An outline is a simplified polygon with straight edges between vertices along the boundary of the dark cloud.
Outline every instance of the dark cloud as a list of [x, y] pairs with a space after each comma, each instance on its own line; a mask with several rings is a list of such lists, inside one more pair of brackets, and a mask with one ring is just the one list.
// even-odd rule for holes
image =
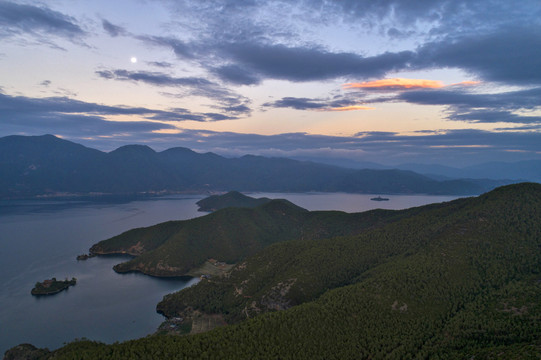
[[218, 77], [225, 82], [240, 85], [250, 85], [257, 84], [266, 79], [278, 79], [299, 82], [326, 80], [340, 77], [353, 76], [360, 78], [375, 78], [383, 76], [389, 72], [407, 69], [411, 60], [415, 59], [415, 53], [411, 51], [405, 51], [394, 53], [388, 52], [369, 57], [365, 57], [353, 52], [331, 52], [319, 46], [289, 46], [282, 44], [276, 44], [257, 37], [251, 41], [218, 41], [214, 39], [203, 38], [199, 41], [186, 42], [170, 37], [141, 37], [137, 38], [155, 46], [162, 46], [172, 49], [180, 59], [194, 61], [200, 66]]
[[196, 77], [173, 77], [164, 73], [156, 72], [139, 71], [135, 72], [124, 70], [101, 70], [96, 72], [96, 74], [105, 79], [112, 79], [124, 81], [129, 81], [142, 82], [157, 86], [203, 87], [214, 86], [217, 85], [204, 78]]
[[372, 57], [364, 57], [354, 53], [347, 52], [335, 53], [327, 51], [318, 47], [290, 47], [279, 44], [241, 43], [223, 44], [219, 50], [222, 55], [250, 74], [251, 78], [267, 78], [288, 80], [298, 82], [305, 81], [324, 80], [343, 76], [376, 77], [382, 76], [388, 72], [405, 68], [413, 56], [412, 52], [407, 51], [395, 53], [386, 53]]
[[468, 34], [461, 36], [449, 36], [441, 41], [433, 42], [422, 45], [418, 50], [414, 66], [420, 69], [433, 68], [458, 68], [473, 74], [486, 81], [494, 81], [509, 84], [527, 85], [534, 84], [541, 84], [541, 37], [541, 24], [525, 27], [506, 27], [493, 32]]
[[307, 110], [320, 109], [326, 106], [320, 102], [315, 101], [312, 99], [306, 98], [286, 97], [282, 98], [282, 99], [267, 103], [262, 105], [266, 107], [283, 108], [292, 108], [298, 110]]
[[240, 114], [238, 115], [245, 114], [250, 114], [251, 112], [251, 108], [245, 105], [241, 104], [242, 105], [230, 106], [226, 106], [222, 107], [223, 110], [228, 113], [235, 114]]
[[455, 121], [463, 121], [481, 123], [491, 123], [504, 122], [508, 123], [531, 124], [541, 124], [541, 116], [523, 116], [512, 113], [508, 111], [480, 110], [471, 110], [461, 113], [455, 109], [451, 115], [448, 118]]
[[537, 130], [537, 131], [541, 130], [541, 124], [537, 124], [539, 125], [528, 125], [512, 127], [497, 128], [494, 130], [499, 131], [520, 131], [529, 130], [527, 131], [533, 130]]
[[429, 105], [452, 105], [472, 107], [472, 108], [487, 107], [502, 109], [533, 109], [541, 105], [541, 87], [528, 89], [496, 93], [485, 94], [479, 93], [471, 93], [461, 89], [455, 89], [419, 90], [401, 93], [397, 98], [411, 103]]
[[397, 99], [411, 103], [423, 105], [447, 105], [447, 118], [451, 120], [484, 123], [506, 122], [528, 124], [541, 123], [541, 117], [535, 116], [520, 115], [512, 112], [535, 110], [541, 108], [541, 87], [528, 89], [496, 93], [485, 94], [479, 93], [471, 93], [461, 89], [435, 90], [421, 90], [405, 92], [398, 95]]
[[128, 34], [126, 30], [122, 27], [115, 25], [111, 23], [105, 19], [102, 19], [102, 26], [103, 28], [110, 36], [115, 37], [119, 36], [126, 35]]
[[19, 4], [3, 0], [0, 4], [0, 36], [5, 37], [28, 34], [40, 37], [53, 35], [65, 38], [74, 41], [78, 41], [87, 34], [77, 23], [76, 20], [71, 17], [43, 6], [36, 6], [23, 4]]
[[148, 65], [156, 67], [165, 68], [172, 68], [173, 66], [173, 64], [168, 62], [148, 61], [150, 62], [146, 62]]
[[[539, 23], [541, 16], [541, 8], [538, 0], [526, 0], [518, 2], [514, 2], [495, 0], [479, 0], [475, 1], [463, 0], [418, 0], [414, 1], [388, 0], [373, 1], [369, 0], [346, 0], [340, 1], [318, 0], [305, 0], [300, 3], [302, 7], [310, 9], [318, 13], [320, 17], [329, 21], [335, 21], [344, 20], [352, 24], [359, 24], [366, 29], [384, 31], [390, 37], [417, 36], [423, 32], [429, 37], [444, 35], [451, 33], [470, 33], [474, 34], [484, 30], [495, 29], [510, 25]], [[309, 17], [312, 22], [315, 17]]]
[[[249, 115], [252, 110], [247, 106], [250, 102], [248, 99], [233, 92], [207, 79], [199, 77], [174, 77], [164, 73], [156, 72], [139, 71], [135, 72], [124, 70], [100, 70], [95, 73], [104, 79], [124, 81], [129, 81], [140, 82], [156, 86], [181, 88], [181, 92], [176, 94], [166, 93], [161, 94], [174, 97], [197, 96], [211, 99], [220, 105], [212, 105], [217, 108], [229, 113]], [[230, 119], [229, 115], [223, 115]]]
[[541, 57], [539, 51], [541, 47], [541, 25], [521, 28], [507, 28], [484, 34], [467, 34], [462, 36], [448, 37], [440, 41], [431, 42], [421, 46], [415, 51], [388, 52], [368, 57], [349, 52], [331, 52], [316, 46], [299, 46], [295, 47], [278, 44], [255, 42], [249, 42], [218, 44], [212, 49], [221, 59], [229, 61], [229, 64], [215, 67], [210, 69], [225, 81], [241, 84], [253, 84], [265, 79], [282, 79], [297, 82], [332, 79], [341, 77], [380, 78], [391, 72], [414, 69], [421, 70], [440, 68], [458, 68], [470, 73], [485, 81], [497, 81], [510, 84], [541, 84]]
[[[21, 119], [43, 119], [35, 121], [42, 121], [46, 119], [42, 124], [44, 126], [49, 122], [59, 121], [64, 122], [70, 119], [86, 119], [101, 120], [105, 121], [107, 116], [124, 115], [129, 115], [140, 116], [149, 120], [164, 121], [211, 121], [226, 120], [225, 116], [222, 118], [213, 113], [193, 113], [186, 109], [172, 109], [171, 111], [157, 110], [139, 107], [110, 106], [74, 100], [66, 97], [32, 98], [20, 96], [11, 96], [0, 93], [0, 122], [16, 125]], [[171, 125], [159, 123], [151, 123], [154, 129], [166, 129], [173, 128]]]
[[252, 85], [261, 83], [261, 78], [259, 77], [255, 73], [251, 73], [242, 67], [237, 65], [232, 64], [230, 65], [220, 66], [213, 69], [212, 68], [212, 72], [225, 82], [241, 85]]
[[[170, 37], [138, 37], [150, 44], [171, 48], [180, 59], [193, 61], [225, 82], [240, 85], [258, 84], [267, 79], [278, 79], [300, 82], [348, 77], [354, 77], [358, 80], [380, 78], [397, 71], [454, 68], [461, 69], [483, 80], [517, 84], [541, 84], [539, 49], [541, 44], [541, 4], [536, 0], [526, 0], [518, 3], [495, 0], [468, 1], [428, 0], [411, 1], [393, 0], [349, 0], [341, 1], [315, 0], [270, 2], [258, 0], [239, 3], [232, 0], [214, 0], [208, 3], [165, 1], [179, 14], [191, 17], [195, 31], [189, 41]], [[388, 52], [367, 57], [354, 52], [332, 51], [320, 46], [302, 42], [302, 21], [310, 28], [323, 27], [344, 19], [372, 33], [383, 33], [395, 39], [412, 38], [422, 45], [410, 51]], [[260, 14], [270, 14], [278, 11], [271, 20], [263, 21]], [[293, 16], [297, 13], [307, 16]]]
[[[378, 139], [380, 140], [385, 139], [385, 140], [391, 137], [398, 135], [399, 134], [395, 132], [375, 131], [362, 131], [364, 132], [359, 132], [354, 135], [356, 137], [369, 137], [372, 139]], [[431, 134], [434, 131], [430, 131]]]
[[281, 108], [290, 108], [298, 110], [319, 110], [336, 109], [351, 106], [361, 106], [363, 103], [358, 100], [349, 99], [340, 97], [332, 99], [315, 99], [291, 97], [285, 97], [281, 99], [263, 104], [264, 107]]
[[43, 86], [48, 87], [51, 83], [51, 81], [49, 80], [45, 80], [41, 82], [40, 85]]
[[105, 116], [112, 115], [138, 115], [147, 116], [157, 112], [156, 111], [143, 108], [134, 108], [114, 107], [82, 102], [66, 98], [31, 98], [19, 96], [15, 97], [0, 93], [0, 122], [3, 135], [18, 133], [29, 134], [54, 133], [69, 136], [76, 136], [80, 137], [101, 135], [108, 136], [124, 133], [134, 133], [149, 132], [154, 130], [173, 129], [172, 125], [147, 121], [108, 121]]
[[196, 50], [193, 45], [172, 37], [150, 36], [142, 35], [144, 36], [136, 36], [136, 38], [150, 45], [157, 46], [167, 47], [172, 49], [176, 55], [180, 58], [187, 59], [194, 59]]

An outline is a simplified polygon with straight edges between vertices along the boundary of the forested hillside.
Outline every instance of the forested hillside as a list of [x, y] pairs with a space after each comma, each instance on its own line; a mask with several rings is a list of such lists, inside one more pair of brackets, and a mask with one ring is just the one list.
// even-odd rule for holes
[[232, 207], [222, 209], [202, 217], [183, 221], [171, 221], [145, 228], [134, 229], [96, 244], [90, 249], [91, 253], [99, 255], [112, 254], [129, 254], [137, 257], [129, 261], [115, 266], [115, 271], [120, 272], [136, 271], [155, 276], [179, 276], [191, 274], [208, 259], [213, 259], [230, 264], [238, 262], [272, 244], [288, 240], [301, 239], [313, 240], [337, 236], [356, 234], [368, 228], [382, 225], [416, 210], [394, 211], [377, 210], [363, 213], [350, 214], [337, 211], [318, 211], [310, 212], [293, 204], [286, 200], [268, 200], [261, 205], [254, 208], [242, 208]]
[[[424, 207], [384, 226], [367, 229], [357, 235], [317, 240], [304, 239], [274, 244], [238, 265], [228, 278], [204, 280], [196, 286], [167, 297], [171, 313], [191, 307], [203, 312], [225, 315], [231, 324], [196, 336], [154, 336], [112, 345], [106, 345], [89, 341], [75, 342], [47, 355], [54, 359], [91, 358], [111, 359], [126, 358], [175, 359], [363, 359], [385, 358], [476, 359], [493, 358], [512, 359], [539, 358], [541, 354], [541, 209], [541, 184], [520, 184], [500, 188], [476, 198], [462, 199], [439, 206]], [[267, 305], [278, 299], [284, 310]]]

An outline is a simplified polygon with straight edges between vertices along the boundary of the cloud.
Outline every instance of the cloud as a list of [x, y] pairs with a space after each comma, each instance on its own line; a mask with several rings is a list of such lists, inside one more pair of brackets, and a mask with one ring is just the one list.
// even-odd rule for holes
[[414, 79], [394, 78], [389, 79], [384, 79], [359, 83], [349, 83], [343, 84], [343, 89], [367, 89], [390, 90], [414, 89], [425, 88], [440, 88], [445, 85], [440, 81], [434, 80]]
[[56, 11], [44, 6], [36, 6], [23, 4], [19, 4], [8, 1], [2, 1], [0, 4], [0, 37], [9, 37], [25, 35], [30, 35], [38, 38], [41, 42], [54, 47], [55, 44], [46, 39], [51, 35], [61, 37], [83, 45], [81, 39], [88, 34], [79, 26], [74, 18]]
[[359, 24], [369, 30], [381, 31], [391, 37], [403, 39], [409, 35], [414, 36], [424, 35], [428, 37], [436, 37], [443, 34], [456, 33], [469, 33], [473, 34], [488, 30], [492, 30], [515, 24], [533, 24], [538, 23], [541, 13], [541, 8], [538, 0], [526, 0], [519, 2], [511, 2], [496, 0], [479, 0], [475, 1], [463, 0], [419, 0], [415, 1], [387, 0], [376, 1], [366, 0], [348, 0], [338, 1], [316, 0], [306, 0], [301, 3], [303, 7], [308, 7], [314, 12], [325, 14], [325, 18], [335, 22], [344, 21], [350, 24]]
[[128, 33], [124, 28], [113, 24], [106, 20], [107, 19], [102, 19], [102, 26], [105, 31], [112, 37], [127, 35]]
[[195, 59], [195, 50], [193, 45], [173, 37], [153, 36], [142, 35], [140, 36], [136, 36], [135, 38], [145, 43], [153, 46], [166, 47], [171, 48], [178, 57], [184, 59]]
[[147, 64], [151, 66], [163, 68], [172, 68], [173, 66], [173, 64], [168, 62], [148, 61]]
[[541, 109], [541, 88], [533, 88], [529, 89], [488, 94], [464, 92], [462, 89], [455, 89], [451, 88], [447, 90], [421, 90], [402, 93], [398, 95], [397, 99], [411, 103], [423, 105], [446, 105], [447, 109], [446, 113], [447, 119], [455, 121], [464, 121], [476, 123], [491, 123], [502, 122], [522, 124], [532, 124], [541, 123], [541, 117], [534, 115], [530, 116], [522, 114], [527, 111], [537, 111], [538, 114]]
[[417, 52], [416, 60], [412, 62], [412, 67], [420, 69], [437, 68], [455, 68], [462, 69], [470, 73], [475, 74], [484, 80], [519, 85], [530, 85], [541, 84], [541, 57], [538, 50], [541, 46], [541, 39], [538, 35], [541, 31], [541, 24], [521, 27], [517, 26], [503, 28], [493, 32], [467, 34], [463, 35], [450, 35], [440, 41], [430, 42], [420, 46]]
[[339, 112], [344, 111], [348, 111], [367, 110], [371, 110], [375, 108], [373, 107], [364, 106], [356, 105], [355, 105], [353, 106], [334, 107], [332, 108], [324, 109], [324, 111], [335, 111]]
[[457, 87], [472, 86], [480, 84], [480, 81], [465, 81], [448, 85], [446, 85], [441, 81], [437, 80], [417, 79], [393, 78], [384, 79], [364, 82], [360, 83], [346, 83], [342, 85], [342, 88], [347, 90], [356, 89], [390, 91], [403, 90], [420, 89], [436, 89], [446, 87]]
[[[525, 0], [517, 4], [496, 0], [467, 1], [431, 0], [410, 1], [388, 0], [378, 1], [364, 0], [328, 1], [324, 0], [300, 1], [283, 0], [279, 2], [256, 0], [238, 3], [230, 0], [214, 0], [211, 5], [191, 1], [179, 3], [164, 0], [175, 13], [189, 20], [190, 37], [179, 39], [174, 37], [142, 36], [138, 37], [149, 44], [171, 48], [179, 59], [193, 61], [223, 81], [238, 85], [256, 85], [267, 79], [277, 79], [295, 82], [319, 81], [353, 76], [366, 81], [383, 77], [398, 71], [456, 68], [464, 71], [484, 81], [495, 81], [512, 84], [539, 84], [541, 80], [541, 59], [536, 52], [541, 46], [540, 31], [541, 6], [537, 0]], [[409, 50], [396, 51], [391, 48], [393, 41], [382, 44], [383, 52], [367, 57], [360, 52], [328, 50], [336, 44], [314, 44], [304, 39], [303, 29], [326, 28], [344, 21], [358, 31], [381, 35], [414, 37]]]
[[501, 109], [532, 109], [541, 106], [539, 99], [541, 98], [541, 87], [527, 89], [495, 93], [474, 93], [466, 92], [461, 89], [423, 90], [399, 93], [398, 99], [412, 103], [426, 105], [448, 105], [465, 106], [473, 108], [486, 107]]
[[128, 81], [141, 82], [157, 86], [189, 87], [201, 87], [216, 86], [216, 84], [204, 78], [198, 77], [173, 77], [163, 73], [157, 72], [139, 71], [117, 70], [100, 70], [95, 73], [103, 78], [124, 81]]
[[110, 121], [107, 117], [117, 115], [138, 115], [147, 116], [162, 113], [158, 111], [142, 108], [113, 107], [79, 101], [66, 98], [32, 98], [20, 96], [11, 96], [4, 94], [0, 94], [0, 120], [3, 135], [18, 133], [31, 134], [53, 133], [74, 136], [90, 136], [148, 132], [165, 129], [174, 129], [173, 125], [147, 121]]
[[[125, 121], [112, 121], [110, 117], [121, 115], [133, 115], [157, 122], [133, 121], [133, 127], [145, 127], [154, 130], [176, 128], [171, 125], [162, 123], [161, 121], [197, 121], [201, 122], [234, 119], [225, 115], [210, 113], [193, 113], [186, 109], [170, 109], [169, 111], [152, 109], [140, 107], [110, 106], [85, 102], [64, 97], [32, 98], [21, 96], [11, 96], [4, 94], [0, 94], [0, 123], [9, 124], [13, 127], [18, 125], [25, 126], [32, 124], [40, 128], [60, 123], [74, 124], [70, 121], [78, 120], [104, 121], [109, 126], [115, 123], [125, 123]], [[81, 121], [79, 125], [85, 123]]]
[[451, 113], [448, 117], [449, 120], [460, 121], [464, 121], [478, 123], [495, 123], [500, 122], [526, 124], [537, 124], [541, 125], [541, 116], [523, 116], [515, 114], [509, 111], [488, 110], [482, 109], [483, 110], [468, 109], [464, 112], [460, 112], [460, 109], [452, 109]]
[[240, 85], [252, 85], [261, 83], [264, 79], [276, 79], [300, 82], [325, 80], [348, 76], [354, 76], [366, 78], [380, 77], [389, 72], [401, 70], [408, 67], [409, 61], [413, 59], [415, 54], [411, 51], [405, 51], [394, 53], [387, 52], [375, 56], [365, 57], [353, 52], [331, 52], [317, 45], [293, 46], [273, 43], [260, 38], [246, 40], [236, 39], [232, 41], [219, 41], [215, 39], [204, 38], [199, 41], [186, 42], [172, 37], [160, 37], [138, 36], [137, 38], [150, 45], [166, 47], [172, 49], [179, 59], [193, 61], [225, 82]]
[[[237, 69], [241, 68], [246, 72], [245, 79], [281, 79], [296, 82], [323, 80], [352, 75], [364, 77], [374, 77], [383, 75], [388, 72], [406, 67], [414, 54], [408, 51], [396, 53], [385, 53], [371, 57], [366, 57], [350, 52], [342, 52], [334, 53], [318, 47], [290, 47], [279, 44], [245, 43], [229, 43], [221, 45], [218, 51], [225, 59], [232, 61], [235, 67], [229, 64], [229, 68]], [[216, 72], [226, 76], [225, 80], [231, 81], [232, 77], [229, 72]]]
[[231, 64], [227, 65], [221, 66], [211, 69], [211, 72], [218, 76], [221, 79], [226, 82], [235, 84], [240, 85], [253, 85], [261, 83], [261, 77], [255, 73], [251, 73], [245, 69], [238, 65]]
[[263, 104], [263, 107], [282, 108], [290, 108], [298, 110], [336, 111], [343, 111], [366, 110], [372, 109], [374, 108], [360, 105], [358, 100], [344, 98], [332, 99], [315, 99], [291, 97], [285, 97], [281, 99]]
[[[163, 95], [174, 97], [199, 96], [211, 99], [221, 105], [215, 107], [229, 113], [249, 115], [251, 110], [248, 106], [250, 102], [247, 98], [237, 94], [205, 78], [199, 77], [176, 77], [160, 72], [137, 71], [117, 70], [98, 70], [95, 73], [102, 78], [111, 80], [141, 82], [147, 84], [160, 87], [173, 87], [181, 89], [182, 92], [174, 94], [172, 93], [162, 92]], [[227, 119], [232, 119], [228, 115]]]

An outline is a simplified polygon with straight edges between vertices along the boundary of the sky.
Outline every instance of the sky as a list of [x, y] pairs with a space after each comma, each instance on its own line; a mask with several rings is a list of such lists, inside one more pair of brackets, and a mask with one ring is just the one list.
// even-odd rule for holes
[[234, 157], [246, 154], [297, 158], [373, 162], [389, 165], [408, 163], [440, 164], [458, 167], [493, 161], [514, 161], [541, 159], [541, 0], [510, 0], [206, 0], [58, 0], [36, 1], [0, 0], [0, 136], [50, 134], [108, 152], [125, 144], [145, 144], [158, 151], [177, 146]]

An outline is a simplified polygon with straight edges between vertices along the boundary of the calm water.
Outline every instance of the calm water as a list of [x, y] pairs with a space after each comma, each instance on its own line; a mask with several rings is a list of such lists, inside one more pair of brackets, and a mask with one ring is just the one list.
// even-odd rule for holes
[[[117, 275], [112, 269], [113, 265], [126, 259], [109, 257], [92, 258], [86, 261], [75, 261], [76, 255], [88, 252], [89, 247], [98, 241], [111, 237], [131, 228], [151, 225], [168, 220], [193, 218], [204, 214], [197, 211], [196, 202], [204, 196], [174, 196], [157, 199], [114, 204], [75, 202], [40, 202], [34, 201], [0, 202], [0, 275], [3, 280], [0, 289], [0, 356], [9, 348], [20, 343], [28, 342], [40, 347], [57, 348], [65, 342], [84, 337], [110, 343], [144, 336], [155, 331], [163, 319], [154, 309], [164, 295], [194, 284], [196, 280], [187, 281], [158, 279], [138, 274]], [[400, 209], [432, 203], [452, 200], [457, 197], [433, 196], [387, 196], [391, 201], [381, 202], [369, 201], [374, 195], [364, 195], [337, 193], [284, 194], [254, 193], [253, 197], [285, 198], [309, 210], [341, 210], [349, 212], [363, 211], [375, 208]], [[76, 277], [78, 281], [77, 285], [54, 296], [37, 298], [29, 295], [34, 283], [52, 277], [60, 279]]]

